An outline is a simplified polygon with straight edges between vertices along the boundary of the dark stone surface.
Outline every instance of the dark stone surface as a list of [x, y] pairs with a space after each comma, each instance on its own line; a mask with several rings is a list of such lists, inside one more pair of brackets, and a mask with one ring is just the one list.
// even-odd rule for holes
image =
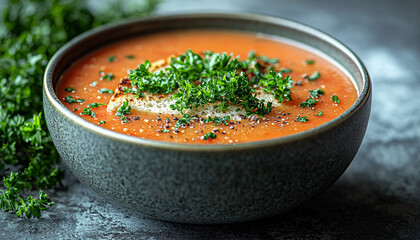
[[373, 80], [373, 106], [371, 119], [365, 139], [358, 154], [349, 168], [336, 184], [326, 192], [304, 205], [292, 211], [273, 218], [242, 224], [210, 226], [183, 225], [149, 219], [105, 201], [83, 186], [69, 173], [66, 182], [67, 189], [51, 192], [51, 196], [58, 204], [40, 220], [29, 220], [16, 217], [10, 214], [0, 214], [0, 239], [270, 239], [420, 239], [420, 29], [420, 1], [365, 1], [361, 0], [345, 1], [274, 1], [233, 1], [223, 0], [193, 1], [182, 0], [163, 2], [160, 12], [190, 11], [203, 10], [256, 12], [289, 18], [318, 28], [336, 37], [355, 51], [367, 66]]

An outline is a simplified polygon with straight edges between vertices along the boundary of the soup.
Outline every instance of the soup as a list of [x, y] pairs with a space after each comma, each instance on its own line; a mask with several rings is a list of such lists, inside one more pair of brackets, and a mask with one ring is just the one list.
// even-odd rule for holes
[[[350, 77], [331, 61], [322, 55], [306, 47], [284, 40], [258, 34], [221, 30], [191, 30], [158, 33], [132, 38], [104, 47], [89, 54], [73, 64], [63, 75], [57, 85], [56, 92], [62, 103], [70, 110], [87, 121], [113, 131], [132, 136], [162, 141], [193, 144], [230, 144], [265, 140], [294, 134], [314, 128], [335, 118], [346, 111], [356, 101], [358, 94]], [[175, 61], [189, 61], [187, 57], [193, 58], [205, 65], [206, 74], [198, 72], [198, 80], [184, 86], [180, 79], [185, 77]], [[213, 71], [208, 69], [227, 58], [225, 63], [240, 66], [235, 72], [222, 71], [227, 65]], [[171, 66], [179, 77], [176, 81], [154, 86], [150, 80], [173, 80]], [[136, 75], [141, 66], [147, 66], [147, 59], [152, 63], [147, 77]], [[235, 89], [235, 94], [243, 94], [236, 97], [229, 95], [230, 86], [235, 87], [237, 78], [244, 84]], [[211, 91], [210, 87], [217, 89], [212, 97], [203, 97], [202, 92]], [[245, 78], [249, 80], [249, 84], [243, 82]], [[221, 81], [212, 81], [217, 77]], [[223, 84], [228, 84], [221, 90]]]

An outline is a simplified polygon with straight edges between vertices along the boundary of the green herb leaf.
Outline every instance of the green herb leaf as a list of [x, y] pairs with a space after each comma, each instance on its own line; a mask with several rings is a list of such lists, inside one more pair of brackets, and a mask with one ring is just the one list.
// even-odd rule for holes
[[78, 101], [71, 96], [69, 95], [65, 97], [64, 101], [70, 103], [75, 103]]
[[323, 112], [321, 111], [317, 113], [316, 116], [322, 116], [323, 114]]
[[203, 139], [206, 140], [210, 139], [214, 139], [218, 136], [213, 132], [209, 132], [209, 133], [204, 134]]
[[[4, 187], [0, 187], [0, 209], [6, 212], [11, 212], [21, 217], [38, 218], [54, 204], [45, 192], [38, 189], [52, 189], [60, 185], [64, 176], [64, 170], [57, 167], [60, 159], [47, 130], [45, 120], [42, 114], [43, 109], [42, 96], [42, 77], [49, 60], [60, 47], [78, 35], [94, 27], [127, 17], [141, 16], [148, 15], [157, 5], [157, 0], [149, 0], [145, 2], [133, 3], [136, 7], [119, 8], [123, 5], [130, 4], [122, 1], [114, 1], [98, 10], [88, 7], [85, 1], [78, 1], [56, 0], [51, 1], [37, 0], [26, 1], [22, 0], [5, 1], [0, 8], [1, 13], [0, 36], [0, 159], [0, 173]], [[39, 195], [35, 197], [27, 194], [33, 191], [38, 191]], [[113, 9], [122, 9], [114, 12]]]
[[105, 124], [107, 122], [103, 120], [102, 119], [99, 123], [99, 125]]
[[100, 80], [105, 80], [110, 81], [114, 79], [115, 77], [113, 73], [112, 72], [108, 74], [106, 74], [102, 71], [100, 72], [101, 74]]
[[319, 79], [321, 76], [319, 72], [317, 71], [316, 70], [313, 74], [308, 77], [308, 80], [313, 81]]
[[72, 92], [75, 90], [71, 87], [68, 87], [64, 89], [66, 92]]
[[305, 61], [307, 65], [312, 65], [316, 62], [314, 61], [316, 60], [310, 59]]
[[297, 121], [300, 122], [306, 122], [310, 120], [305, 116], [302, 116], [301, 118], [300, 114], [297, 118]]
[[110, 56], [107, 60], [107, 62], [114, 62], [116, 60], [116, 56]]
[[317, 98], [321, 95], [324, 95], [325, 93], [322, 89], [318, 88], [319, 89], [311, 90], [309, 92], [311, 97], [313, 98]]
[[332, 97], [332, 101], [338, 104], [339, 102], [340, 104], [340, 101], [338, 97], [339, 96], [333, 95]]
[[168, 133], [171, 131], [167, 129], [161, 129], [160, 132], [164, 133]]
[[125, 57], [128, 59], [135, 59], [135, 56], [133, 55], [126, 55]]
[[91, 83], [90, 86], [95, 87], [97, 86], [97, 81], [95, 81]]
[[217, 126], [223, 123], [223, 124], [227, 126], [229, 125], [230, 117], [231, 116], [226, 116], [222, 118], [221, 117], [217, 117], [217, 116], [213, 118], [211, 116], [207, 119], [204, 119], [204, 123], [214, 122], [216, 123], [215, 126]]
[[189, 123], [192, 119], [190, 115], [188, 114], [183, 114], [181, 119], [177, 120], [176, 125], [175, 123], [175, 128], [180, 128], [180, 127], [189, 125]]
[[106, 106], [106, 104], [100, 103], [92, 103], [87, 105], [89, 106], [87, 107], [96, 108], [100, 106]]
[[113, 94], [114, 92], [114, 91], [110, 89], [102, 88], [103, 89], [99, 89], [98, 92], [101, 93], [106, 93]]
[[79, 114], [84, 115], [88, 115], [92, 117], [96, 117], [96, 113], [91, 110], [93, 109], [89, 108], [84, 108], [83, 112]]
[[307, 107], [311, 107], [315, 106], [317, 102], [318, 102], [320, 101], [311, 97], [309, 99], [303, 102], [301, 102], [299, 106], [303, 108]]
[[126, 115], [130, 115], [131, 114], [130, 109], [131, 111], [131, 105], [130, 107], [129, 102], [127, 99], [117, 110], [116, 115], [117, 117], [121, 117]]

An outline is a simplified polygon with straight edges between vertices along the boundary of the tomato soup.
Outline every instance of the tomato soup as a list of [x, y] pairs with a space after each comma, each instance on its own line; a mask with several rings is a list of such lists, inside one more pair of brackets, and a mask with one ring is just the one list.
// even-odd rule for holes
[[[189, 30], [187, 31], [171, 31], [132, 38], [106, 46], [90, 53], [76, 62], [66, 71], [58, 82], [56, 90], [58, 97], [67, 108], [87, 121], [107, 129], [131, 136], [154, 140], [193, 144], [231, 144], [279, 138], [311, 129], [338, 117], [354, 104], [358, 96], [354, 83], [344, 71], [326, 57], [307, 47], [284, 40], [259, 34], [221, 30]], [[293, 82], [290, 92], [291, 99], [278, 104], [266, 115], [244, 117], [240, 119], [230, 119], [220, 122], [207, 121], [203, 116], [192, 116], [188, 123], [177, 127], [177, 122], [184, 117], [181, 112], [175, 113], [139, 111], [131, 110], [122, 117], [114, 111], [107, 111], [107, 106], [122, 79], [127, 79], [130, 70], [135, 69], [147, 60], [154, 61], [185, 52], [190, 49], [195, 52], [211, 51], [215, 53], [226, 53], [243, 60], [247, 59], [251, 50], [265, 58], [277, 60], [273, 67], [275, 71], [282, 71], [284, 76], [290, 76]]]

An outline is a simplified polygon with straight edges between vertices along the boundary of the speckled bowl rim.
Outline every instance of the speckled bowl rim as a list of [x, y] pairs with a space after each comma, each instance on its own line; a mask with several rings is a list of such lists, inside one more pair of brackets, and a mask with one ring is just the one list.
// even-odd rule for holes
[[[371, 93], [371, 81], [367, 71], [364, 65], [356, 54], [341, 42], [329, 35], [319, 30], [304, 24], [283, 18], [271, 16], [248, 13], [205, 13], [172, 14], [133, 19], [106, 25], [92, 29], [76, 37], [60, 48], [49, 61], [44, 76], [44, 90], [47, 97], [50, 102], [62, 115], [68, 118], [81, 127], [98, 135], [127, 143], [140, 145], [146, 147], [197, 152], [230, 151], [248, 150], [251, 149], [268, 147], [297, 141], [329, 130], [339, 125], [359, 110], [368, 99]], [[196, 144], [174, 143], [141, 138], [122, 134], [101, 127], [87, 121], [72, 112], [60, 102], [54, 90], [51, 78], [54, 70], [58, 63], [75, 44], [102, 31], [120, 27], [126, 25], [151, 20], [161, 20], [203, 18], [210, 18], [226, 18], [276, 24], [286, 26], [316, 37], [330, 44], [351, 60], [358, 70], [362, 78], [363, 84], [362, 88], [356, 101], [349, 109], [337, 117], [319, 126], [306, 131], [282, 137], [259, 141], [229, 144]]]

